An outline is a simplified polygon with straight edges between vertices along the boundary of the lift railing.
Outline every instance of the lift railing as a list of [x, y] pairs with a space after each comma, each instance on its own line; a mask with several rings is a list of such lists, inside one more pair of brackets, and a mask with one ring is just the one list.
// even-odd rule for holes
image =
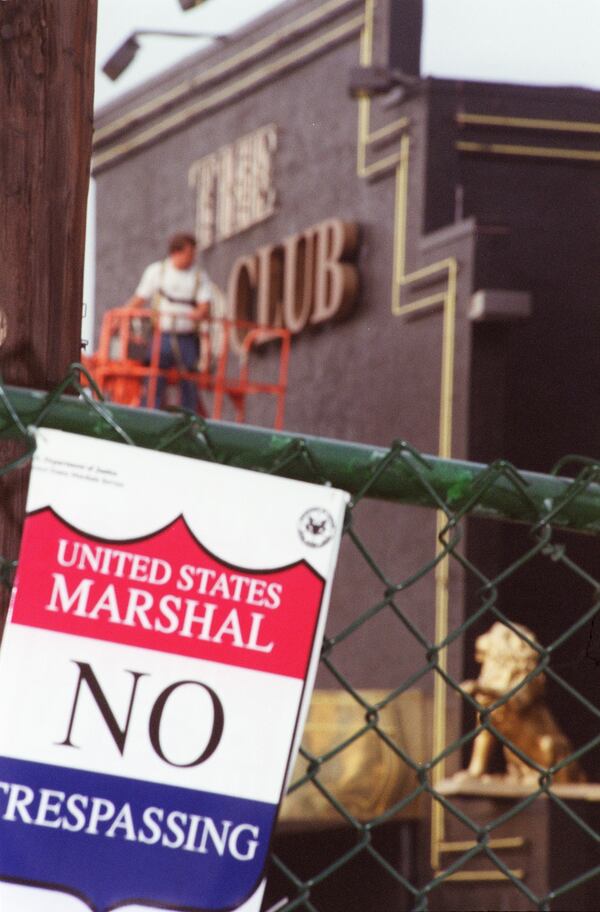
[[[245, 422], [248, 396], [270, 396], [275, 400], [274, 428], [281, 429], [283, 424], [290, 352], [290, 332], [283, 328], [262, 327], [248, 321], [185, 315], [185, 322], [194, 326], [199, 339], [200, 356], [198, 365], [191, 369], [181, 359], [177, 343], [177, 322], [182, 317], [159, 315], [147, 308], [122, 307], [107, 311], [104, 316], [97, 353], [84, 358], [84, 363], [104, 396], [114, 402], [135, 407], [143, 404], [151, 408], [157, 407], [157, 388], [160, 377], [168, 387], [178, 388], [182, 382], [193, 384], [201, 394], [207, 394], [210, 401], [201, 398], [201, 411], [206, 415], [209, 411], [214, 419], [222, 419], [227, 403], [231, 405], [235, 422]], [[260, 349], [268, 343], [277, 349], [275, 376], [266, 376], [273, 371], [260, 357]], [[161, 366], [161, 340], [167, 336], [173, 347], [171, 367]]]

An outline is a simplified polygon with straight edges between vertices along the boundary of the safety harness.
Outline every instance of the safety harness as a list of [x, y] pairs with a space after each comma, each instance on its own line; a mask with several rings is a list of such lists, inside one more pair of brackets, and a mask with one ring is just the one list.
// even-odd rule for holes
[[[197, 301], [197, 296], [201, 280], [201, 271], [197, 266], [195, 274], [195, 280], [192, 300], [175, 298], [165, 292], [162, 287], [166, 269], [169, 261], [166, 259], [162, 261], [160, 270], [158, 288], [153, 297], [152, 302], [152, 309], [155, 315], [154, 320], [157, 323], [160, 331], [160, 303], [163, 298], [172, 303], [187, 305], [194, 307]], [[171, 352], [179, 369], [183, 371], [188, 370], [183, 361], [177, 334], [174, 329], [169, 331]], [[199, 342], [201, 335], [201, 331], [198, 327]], [[177, 318], [173, 316], [174, 322]]]

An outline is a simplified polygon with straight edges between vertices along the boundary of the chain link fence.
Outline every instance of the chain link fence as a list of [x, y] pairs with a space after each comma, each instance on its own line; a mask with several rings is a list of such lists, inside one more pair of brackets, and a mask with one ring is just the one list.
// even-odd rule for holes
[[[104, 403], [81, 367], [75, 364], [63, 383], [49, 395], [0, 386], [0, 439], [11, 441], [0, 474], [2, 480], [25, 471], [33, 449], [30, 426], [45, 426], [344, 488], [353, 495], [346, 519], [341, 562], [333, 592], [350, 564], [370, 580], [366, 602], [360, 590], [340, 621], [334, 600], [321, 656], [321, 679], [271, 855], [267, 908], [281, 912], [395, 912], [402, 909], [597, 909], [599, 782], [600, 586], [596, 537], [600, 532], [600, 462], [567, 456], [547, 476], [519, 471], [505, 461], [486, 466], [426, 457], [401, 440], [384, 449], [205, 421], [191, 414], [147, 412]], [[431, 525], [430, 553], [407, 573], [384, 567], [370, 541], [379, 539], [392, 509], [397, 512], [408, 536], [418, 523]], [[360, 687], [342, 657], [349, 649], [359, 666], [361, 637], [371, 629], [378, 632], [368, 648], [389, 658], [391, 640], [399, 644], [393, 663], [393, 687]], [[431, 595], [429, 612], [411, 610], [411, 595], [426, 584]], [[9, 592], [16, 560], [0, 558], [0, 580]], [[492, 753], [496, 742], [504, 748], [504, 760]]]

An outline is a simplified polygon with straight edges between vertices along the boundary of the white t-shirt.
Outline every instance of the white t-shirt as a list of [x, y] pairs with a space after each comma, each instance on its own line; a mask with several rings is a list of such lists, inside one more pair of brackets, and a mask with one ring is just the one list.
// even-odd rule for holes
[[187, 333], [199, 330], [199, 322], [185, 318], [196, 303], [212, 302], [212, 288], [207, 274], [202, 270], [194, 266], [184, 270], [178, 269], [168, 260], [151, 263], [145, 270], [134, 294], [150, 302], [157, 294], [160, 330], [164, 332]]

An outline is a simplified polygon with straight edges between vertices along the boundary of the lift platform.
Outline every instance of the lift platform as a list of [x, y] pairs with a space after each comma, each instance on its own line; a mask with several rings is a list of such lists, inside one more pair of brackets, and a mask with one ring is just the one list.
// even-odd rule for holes
[[[273, 428], [282, 430], [286, 395], [290, 347], [290, 332], [286, 329], [260, 326], [246, 321], [235, 321], [224, 318], [197, 318], [201, 354], [198, 370], [188, 371], [183, 365], [166, 369], [159, 367], [161, 336], [166, 330], [157, 327], [155, 312], [146, 308], [121, 307], [109, 310], [104, 314], [98, 349], [94, 354], [83, 357], [83, 362], [106, 398], [116, 403], [137, 407], [143, 404], [150, 408], [161, 407], [157, 400], [158, 378], [164, 376], [169, 404], [174, 404], [182, 380], [193, 382], [198, 390], [199, 414], [221, 420], [229, 410], [237, 422], [245, 422], [248, 396], [271, 396], [275, 402]], [[269, 349], [278, 351], [278, 360], [273, 371], [273, 357], [264, 359], [264, 345], [269, 342]]]

